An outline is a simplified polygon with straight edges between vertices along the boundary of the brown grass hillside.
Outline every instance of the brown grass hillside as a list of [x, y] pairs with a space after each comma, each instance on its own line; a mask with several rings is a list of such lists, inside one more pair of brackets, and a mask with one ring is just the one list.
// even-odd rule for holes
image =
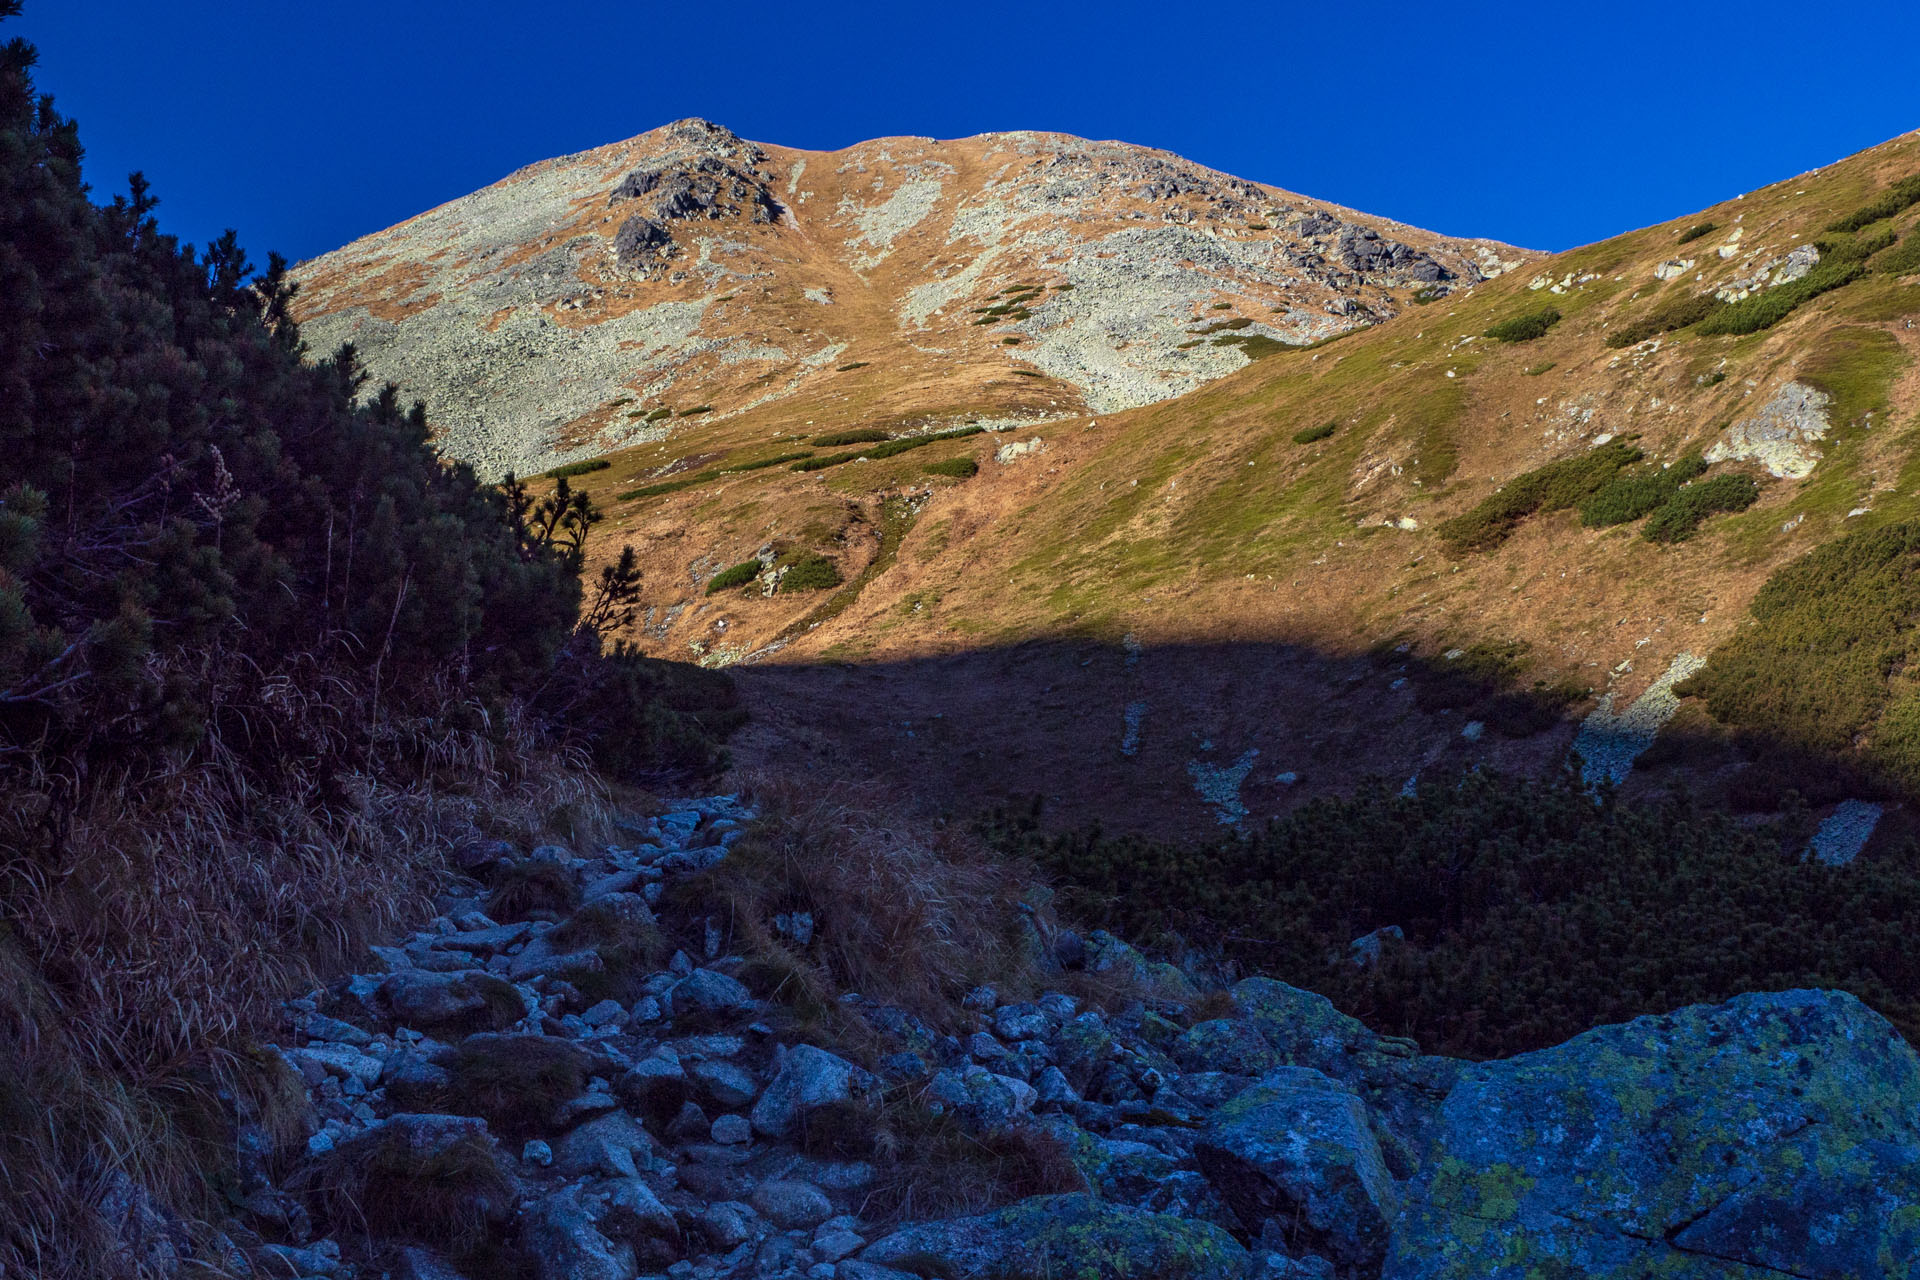
[[[1367, 772], [1399, 777], [1454, 758], [1549, 759], [1570, 731], [1463, 744], [1460, 714], [1417, 697], [1404, 665], [1476, 646], [1498, 651], [1512, 686], [1551, 688], [1569, 716], [1605, 692], [1630, 700], [1681, 653], [1706, 654], [1735, 631], [1761, 582], [1787, 560], [1841, 533], [1920, 515], [1910, 471], [1915, 427], [1916, 205], [1846, 233], [1826, 228], [1920, 173], [1920, 138], [1913, 135], [1688, 217], [1540, 260], [1491, 280], [1459, 275], [1436, 301], [1361, 288], [1373, 322], [1302, 345], [1256, 344], [1244, 364], [1183, 394], [1117, 411], [1085, 410], [1086, 388], [1022, 374], [1030, 345], [994, 346], [1000, 328], [962, 323], [906, 345], [926, 349], [803, 380], [786, 398], [733, 412], [716, 391], [713, 413], [671, 418], [665, 436], [606, 454], [607, 468], [578, 477], [611, 517], [602, 548], [633, 542], [647, 568], [646, 610], [633, 638], [651, 653], [737, 667], [760, 708], [765, 743], [817, 736], [822, 758], [894, 771], [966, 805], [1055, 793], [1065, 815], [1098, 814], [1119, 786], [1150, 825], [1206, 822], [1188, 766], [1257, 749], [1247, 803], [1270, 812]], [[1807, 474], [1773, 475], [1764, 456], [1717, 456], [1712, 475], [1752, 476], [1759, 500], [1671, 546], [1647, 541], [1638, 522], [1587, 528], [1572, 509], [1525, 518], [1497, 550], [1462, 552], [1436, 531], [1520, 475], [1618, 440], [1642, 451], [1641, 472], [1744, 438], [1791, 383], [1823, 396], [1824, 436], [1802, 442]], [[1861, 257], [1859, 278], [1806, 300], [1765, 329], [1714, 336], [1696, 325], [1625, 341], [1681, 304], [1726, 308], [1784, 296], [1851, 255]], [[1219, 302], [1181, 311], [1187, 341], [1204, 344], [1253, 330], [1266, 298], [1221, 288]], [[940, 273], [939, 256], [905, 242], [863, 285], [820, 278], [838, 299], [898, 293]], [[806, 591], [773, 590], [782, 568], [810, 555], [831, 559], [842, 585]], [[883, 335], [898, 346], [898, 317], [881, 308], [836, 361], [854, 365]], [[1502, 342], [1488, 331], [1550, 308], [1561, 318], [1530, 341]], [[990, 428], [867, 461], [862, 450], [972, 424]], [[978, 167], [1019, 136], [995, 135], [940, 151]], [[707, 592], [715, 574], [755, 559], [748, 585]], [[1120, 752], [1131, 704], [1147, 704], [1137, 750]], [[1054, 289], [1038, 260], [1005, 277]], [[977, 475], [928, 472], [953, 459], [971, 459]], [[868, 445], [818, 442], [864, 430]], [[895, 140], [843, 156], [906, 150]], [[1404, 233], [1442, 257], [1447, 243]], [[809, 157], [803, 187], [827, 166]], [[845, 455], [822, 471], [792, 468]]]

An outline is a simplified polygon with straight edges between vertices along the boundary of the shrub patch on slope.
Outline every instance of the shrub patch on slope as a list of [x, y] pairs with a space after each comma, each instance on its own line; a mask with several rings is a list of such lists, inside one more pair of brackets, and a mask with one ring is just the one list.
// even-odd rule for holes
[[[1371, 785], [1352, 797], [1311, 802], [1253, 836], [1182, 845], [1093, 831], [1053, 838], [1002, 814], [986, 828], [997, 844], [1040, 862], [1065, 886], [1068, 910], [1137, 938], [1178, 934], [1219, 947], [1244, 964], [1320, 993], [1383, 1033], [1411, 1035], [1428, 1051], [1487, 1058], [1540, 1048], [1597, 1025], [1753, 990], [1832, 986], [1854, 992], [1911, 1034], [1920, 1031], [1920, 954], [1908, 940], [1920, 912], [1920, 856], [1910, 845], [1890, 858], [1834, 867], [1800, 861], [1772, 828], [1748, 828], [1675, 797], [1642, 807], [1595, 799], [1572, 774], [1539, 781], [1484, 772], [1421, 785], [1412, 796]], [[1405, 933], [1369, 967], [1355, 964], [1350, 941], [1390, 925]]]

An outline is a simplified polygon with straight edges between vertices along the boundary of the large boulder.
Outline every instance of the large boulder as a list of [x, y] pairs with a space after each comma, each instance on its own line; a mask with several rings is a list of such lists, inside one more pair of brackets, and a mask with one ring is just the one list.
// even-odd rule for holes
[[1391, 1280], [1517, 1280], [1530, 1276], [1635, 1277], [1920, 1277], [1920, 1059], [1884, 1019], [1844, 992], [1791, 991], [1748, 996], [1596, 1029], [1555, 1048], [1466, 1068], [1440, 1110], [1434, 1155], [1408, 1188], [1383, 1274]]
[[1352, 1092], [1313, 1068], [1282, 1066], [1218, 1109], [1195, 1151], [1201, 1169], [1231, 1207], [1249, 1236], [1259, 1236], [1272, 1221], [1291, 1251], [1314, 1251], [1349, 1269], [1376, 1267], [1385, 1253], [1389, 1226], [1398, 1204], [1394, 1183], [1373, 1133], [1366, 1107]]
[[850, 1100], [857, 1091], [864, 1091], [868, 1080], [867, 1073], [841, 1057], [811, 1045], [799, 1044], [788, 1051], [777, 1073], [751, 1110], [750, 1120], [755, 1131], [767, 1138], [785, 1138], [808, 1112], [821, 1107]]
[[1282, 1064], [1312, 1067], [1353, 1089], [1380, 1120], [1388, 1163], [1397, 1177], [1409, 1176], [1431, 1147], [1438, 1107], [1457, 1077], [1461, 1064], [1455, 1060], [1421, 1054], [1413, 1040], [1379, 1035], [1357, 1020], [1338, 1011], [1327, 998], [1265, 977], [1243, 979], [1230, 989], [1237, 1007]]
[[521, 1245], [536, 1280], [631, 1280], [636, 1266], [633, 1249], [623, 1241], [611, 1240], [596, 1227], [593, 1210], [576, 1187], [566, 1187], [543, 1198], [530, 1207], [521, 1220]]
[[862, 1252], [859, 1261], [872, 1264], [911, 1263], [918, 1274], [928, 1274], [929, 1260], [937, 1259], [956, 1280], [1004, 1276], [1054, 1276], [1090, 1280], [1240, 1280], [1249, 1265], [1249, 1254], [1225, 1231], [1215, 1225], [1109, 1204], [1087, 1194], [1039, 1196], [985, 1215], [910, 1226], [881, 1239]]
[[1230, 1072], [1254, 1076], [1283, 1063], [1282, 1059], [1249, 1019], [1223, 1018], [1199, 1022], [1182, 1032], [1171, 1046], [1171, 1056], [1184, 1072]]

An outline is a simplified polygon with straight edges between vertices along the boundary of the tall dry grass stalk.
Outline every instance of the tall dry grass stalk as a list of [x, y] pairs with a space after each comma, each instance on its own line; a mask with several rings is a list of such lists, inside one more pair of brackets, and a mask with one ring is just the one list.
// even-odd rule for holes
[[[724, 904], [736, 949], [791, 971], [799, 1003], [829, 1004], [849, 990], [908, 1009], [939, 1025], [952, 1020], [957, 1000], [970, 987], [987, 982], [1025, 988], [1034, 982], [1028, 950], [1031, 930], [1021, 899], [1037, 882], [1030, 868], [1015, 868], [966, 831], [917, 818], [877, 788], [759, 772], [742, 776], [743, 788], [763, 810], [763, 820], [709, 876], [691, 886], [690, 895]], [[776, 915], [807, 911], [816, 923], [817, 941], [803, 952], [792, 947], [773, 926]], [[1048, 926], [1042, 912], [1036, 927]]]
[[[432, 893], [449, 879], [452, 851], [478, 837], [599, 843], [612, 833], [610, 797], [582, 760], [550, 747], [520, 718], [485, 733], [444, 729], [446, 717], [378, 720], [377, 758], [409, 760], [406, 770], [318, 773], [296, 758], [263, 772], [254, 752], [216, 734], [189, 766], [142, 779], [93, 780], [55, 829], [45, 820], [62, 795], [60, 779], [10, 790], [0, 822], [0, 1275], [54, 1279], [157, 1275], [158, 1262], [127, 1244], [125, 1201], [131, 1184], [183, 1217], [182, 1230], [199, 1236], [218, 1211], [208, 1175], [228, 1155], [226, 1121], [237, 1107], [291, 1138], [277, 1058], [254, 1049], [284, 999], [342, 970], [374, 942], [430, 915]], [[351, 725], [333, 690], [301, 692], [286, 684], [251, 703], [281, 717]]]

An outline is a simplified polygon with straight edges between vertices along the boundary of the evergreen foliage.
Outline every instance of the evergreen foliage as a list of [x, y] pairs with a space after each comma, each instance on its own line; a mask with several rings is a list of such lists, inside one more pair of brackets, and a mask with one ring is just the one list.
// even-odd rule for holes
[[828, 447], [885, 441], [891, 438], [889, 432], [882, 428], [861, 428], [817, 436], [809, 440], [809, 444], [819, 447]]
[[1869, 234], [1858, 234], [1841, 237], [1829, 236], [1816, 241], [1816, 246], [1821, 253], [1823, 262], [1838, 263], [1864, 261], [1894, 244], [1899, 237], [1890, 225]]
[[551, 469], [543, 474], [545, 478], [557, 479], [589, 474], [610, 468], [611, 462], [606, 459], [600, 458], [566, 464]]
[[1737, 302], [1719, 305], [1697, 325], [1696, 332], [1702, 335], [1746, 335], [1772, 327], [1807, 301], [1852, 282], [1865, 272], [1864, 264], [1857, 260], [1823, 263], [1797, 281], [1772, 287]]
[[1518, 476], [1467, 512], [1440, 523], [1436, 530], [1451, 552], [1457, 554], [1495, 549], [1509, 538], [1520, 522], [1531, 515], [1574, 507], [1609, 483], [1621, 469], [1641, 459], [1643, 451], [1623, 441], [1614, 441], [1578, 456], [1554, 462]]
[[1294, 434], [1292, 438], [1296, 444], [1307, 444], [1330, 438], [1336, 431], [1339, 424], [1335, 421], [1330, 421], [1323, 424], [1302, 429]]
[[793, 464], [790, 469], [797, 472], [810, 472], [862, 460], [880, 460], [943, 441], [964, 438], [984, 432], [984, 427], [975, 425], [925, 435], [886, 439], [871, 448], [858, 449], [843, 453], [815, 456]]
[[730, 465], [720, 469], [721, 473], [740, 473], [763, 469], [812, 456], [807, 450], [780, 454], [746, 463]]
[[598, 515], [558, 467], [554, 493], [537, 498], [513, 478], [496, 490], [432, 450], [424, 407], [403, 405], [391, 385], [370, 395], [352, 347], [310, 364], [289, 308], [296, 288], [278, 254], [257, 276], [232, 231], [201, 251], [158, 231], [153, 194], [141, 177], [106, 208], [87, 200], [76, 128], [30, 88], [31, 49], [17, 40], [0, 57], [0, 453], [7, 465], [0, 491], [0, 788], [67, 769], [76, 777], [176, 767], [209, 739], [245, 744], [248, 762], [269, 775], [282, 759], [344, 770], [379, 768], [374, 732], [342, 733], [272, 712], [272, 690], [292, 672], [363, 691], [375, 717], [460, 703], [484, 715], [489, 703], [537, 694], [548, 708], [557, 684], [592, 679], [560, 670], [604, 664], [596, 631], [628, 618], [639, 570], [630, 556], [608, 567], [580, 630], [586, 538]]
[[1689, 227], [1681, 233], [1675, 243], [1683, 245], [1705, 237], [1718, 229], [1718, 224], [1711, 221], [1703, 221]]
[[1690, 539], [1706, 519], [1713, 514], [1738, 512], [1752, 505], [1759, 497], [1759, 485], [1753, 477], [1742, 474], [1722, 474], [1679, 487], [1667, 501], [1651, 514], [1641, 532], [1647, 541], [1669, 544]]
[[1637, 520], [1667, 503], [1682, 485], [1705, 473], [1707, 465], [1698, 453], [1689, 453], [1667, 467], [1638, 467], [1622, 471], [1580, 505], [1581, 523], [1588, 527], [1605, 527]]
[[799, 555], [788, 564], [779, 582], [778, 590], [783, 593], [823, 589], [840, 585], [843, 579], [832, 561], [821, 555], [809, 552]]
[[[1065, 887], [1067, 909], [1136, 940], [1175, 934], [1216, 947], [1249, 967], [1323, 994], [1380, 1032], [1413, 1036], [1427, 1052], [1488, 1057], [1541, 1048], [1595, 1026], [1752, 990], [1824, 986], [1849, 990], [1891, 1018], [1909, 1037], [1920, 1031], [1920, 953], [1909, 942], [1920, 915], [1920, 853], [1910, 846], [1837, 868], [1801, 861], [1772, 828], [1749, 828], [1676, 795], [1646, 806], [1595, 798], [1572, 773], [1540, 781], [1484, 771], [1422, 784], [1409, 796], [1373, 784], [1350, 798], [1314, 800], [1254, 834], [1184, 845], [1093, 831], [1067, 836], [1043, 836], [1031, 820], [995, 819], [986, 831], [1001, 848], [1033, 858]], [[1349, 941], [1389, 925], [1406, 934], [1372, 966], [1355, 965]]]
[[1907, 237], [1889, 250], [1878, 257], [1874, 265], [1876, 270], [1886, 274], [1898, 276], [1920, 273], [1920, 234], [1909, 233]]
[[762, 570], [761, 562], [757, 559], [751, 559], [731, 566], [714, 575], [705, 588], [705, 594], [712, 595], [724, 590], [745, 585], [758, 577]]
[[1561, 314], [1556, 308], [1550, 306], [1512, 317], [1496, 324], [1485, 331], [1485, 336], [1509, 344], [1528, 342], [1542, 337], [1562, 319]]
[[970, 456], [960, 456], [927, 464], [923, 469], [924, 473], [964, 480], [972, 477], [979, 472], [979, 463]]
[[1920, 692], [1908, 671], [1920, 649], [1920, 523], [1908, 522], [1853, 533], [1820, 547], [1777, 571], [1755, 596], [1751, 621], [1713, 652], [1706, 667], [1680, 688], [1703, 697], [1712, 717], [1750, 738], [1761, 738], [1795, 752], [1849, 761], [1863, 772], [1907, 790], [1920, 789]]
[[1696, 324], [1714, 312], [1721, 304], [1711, 295], [1682, 295], [1662, 303], [1640, 319], [1607, 334], [1606, 345], [1610, 348], [1619, 349], [1635, 345], [1652, 337]]
[[1826, 230], [1836, 232], [1853, 232], [1881, 220], [1893, 217], [1916, 204], [1920, 204], [1920, 174], [1898, 181], [1877, 199], [1828, 224]]

